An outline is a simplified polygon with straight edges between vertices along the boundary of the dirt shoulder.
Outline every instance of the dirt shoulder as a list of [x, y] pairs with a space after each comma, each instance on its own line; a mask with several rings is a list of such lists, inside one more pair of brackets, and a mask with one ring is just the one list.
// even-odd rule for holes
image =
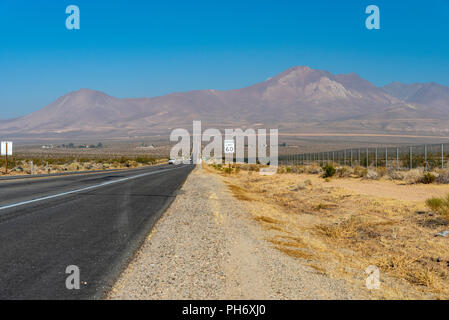
[[258, 203], [239, 199], [235, 196], [223, 177], [207, 169], [195, 171], [190, 175], [177, 198], [155, 227], [128, 268], [120, 277], [110, 294], [108, 299], [368, 299], [372, 297], [370, 291], [345, 280], [330, 277], [306, 255], [287, 254], [277, 248], [277, 244], [270, 240], [268, 230], [259, 220], [261, 211]]

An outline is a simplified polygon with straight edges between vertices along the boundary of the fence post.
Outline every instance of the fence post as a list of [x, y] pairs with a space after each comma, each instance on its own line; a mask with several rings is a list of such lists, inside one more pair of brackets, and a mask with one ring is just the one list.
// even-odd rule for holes
[[445, 145], [441, 144], [441, 168], [444, 169], [444, 146]]
[[367, 147], [366, 152], [366, 168], [368, 168], [369, 164], [368, 159], [369, 155], [369, 151]]
[[425, 160], [425, 171], [428, 171], [427, 156], [427, 145], [424, 146]]
[[388, 166], [388, 148], [385, 148], [385, 167], [387, 170]]
[[410, 171], [413, 167], [412, 162], [412, 148], [410, 145], [410, 153], [409, 151], [410, 155], [410, 169], [409, 167]]
[[359, 147], [358, 152], [358, 166], [361, 166], [361, 152]]
[[378, 150], [376, 146], [375, 151], [375, 166], [377, 169], [377, 164], [378, 154]]
[[335, 162], [335, 153], [333, 150], [332, 155], [332, 161], [334, 165]]
[[350, 152], [351, 161], [350, 166], [353, 167], [353, 149], [351, 149]]
[[344, 151], [344, 166], [346, 166], [346, 148]]
[[399, 149], [397, 146], [396, 154], [397, 166], [398, 171], [399, 169]]

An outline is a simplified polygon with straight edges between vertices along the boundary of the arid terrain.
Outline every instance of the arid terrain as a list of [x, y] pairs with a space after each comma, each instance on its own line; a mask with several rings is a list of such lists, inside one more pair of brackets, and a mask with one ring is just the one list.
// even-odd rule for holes
[[429, 209], [425, 202], [432, 197], [446, 197], [449, 193], [449, 188], [447, 184], [428, 185], [381, 179], [373, 180], [356, 177], [336, 177], [325, 179], [316, 174], [302, 173], [286, 173], [269, 176], [261, 176], [251, 171], [241, 170], [237, 173], [222, 175], [235, 197], [247, 203], [247, 207], [252, 209], [254, 217], [266, 231], [266, 238], [274, 247], [288, 255], [298, 257], [298, 263], [306, 263], [332, 278], [343, 279], [362, 287], [366, 284], [364, 270], [371, 265], [378, 267], [381, 273], [381, 288], [372, 292], [373, 296], [380, 298], [449, 298], [449, 292], [446, 285], [449, 278], [449, 250], [447, 237], [435, 236], [440, 232], [449, 229], [449, 221], [447, 216], [443, 216]]
[[[362, 178], [354, 174], [323, 179], [320, 167], [302, 168], [290, 173], [284, 168], [280, 168], [280, 173], [272, 176], [261, 176], [253, 166], [233, 165], [231, 172], [225, 167], [204, 165], [190, 176], [177, 199], [155, 228], [132, 263], [119, 280], [111, 293], [110, 298], [167, 299], [342, 299], [448, 299], [449, 261], [449, 237], [436, 235], [449, 228], [448, 217], [428, 207], [426, 199], [445, 197], [449, 194], [449, 185], [440, 183], [424, 184], [417, 182], [416, 173], [410, 173], [407, 178], [390, 179], [386, 176], [373, 178]], [[380, 289], [368, 289], [366, 283], [368, 266], [375, 266], [380, 272]]]

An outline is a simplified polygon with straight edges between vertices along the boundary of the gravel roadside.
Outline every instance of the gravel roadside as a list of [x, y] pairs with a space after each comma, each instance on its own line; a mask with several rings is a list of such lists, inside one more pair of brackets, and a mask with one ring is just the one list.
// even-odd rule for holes
[[264, 231], [245, 208], [244, 203], [234, 198], [229, 192], [227, 187], [219, 177], [197, 169], [192, 172], [175, 200], [154, 228], [132, 262], [119, 278], [109, 295], [108, 299], [360, 299], [367, 298], [366, 293], [349, 287], [345, 281], [330, 278], [308, 266], [300, 260], [286, 255], [274, 248], [265, 238]]

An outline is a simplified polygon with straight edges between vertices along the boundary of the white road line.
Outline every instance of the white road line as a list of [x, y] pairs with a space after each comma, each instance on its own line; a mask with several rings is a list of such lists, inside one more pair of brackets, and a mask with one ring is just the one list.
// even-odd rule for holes
[[151, 172], [130, 177], [128, 177], [116, 180], [103, 183], [96, 185], [78, 189], [57, 194], [30, 200], [17, 203], [0, 207], [0, 211], [3, 210], [24, 205], [37, 202], [55, 198], [71, 194], [80, 192], [97, 188], [121, 182], [138, 178], [163, 172], [170, 171], [184, 167], [184, 166], [170, 169], [165, 169]]

